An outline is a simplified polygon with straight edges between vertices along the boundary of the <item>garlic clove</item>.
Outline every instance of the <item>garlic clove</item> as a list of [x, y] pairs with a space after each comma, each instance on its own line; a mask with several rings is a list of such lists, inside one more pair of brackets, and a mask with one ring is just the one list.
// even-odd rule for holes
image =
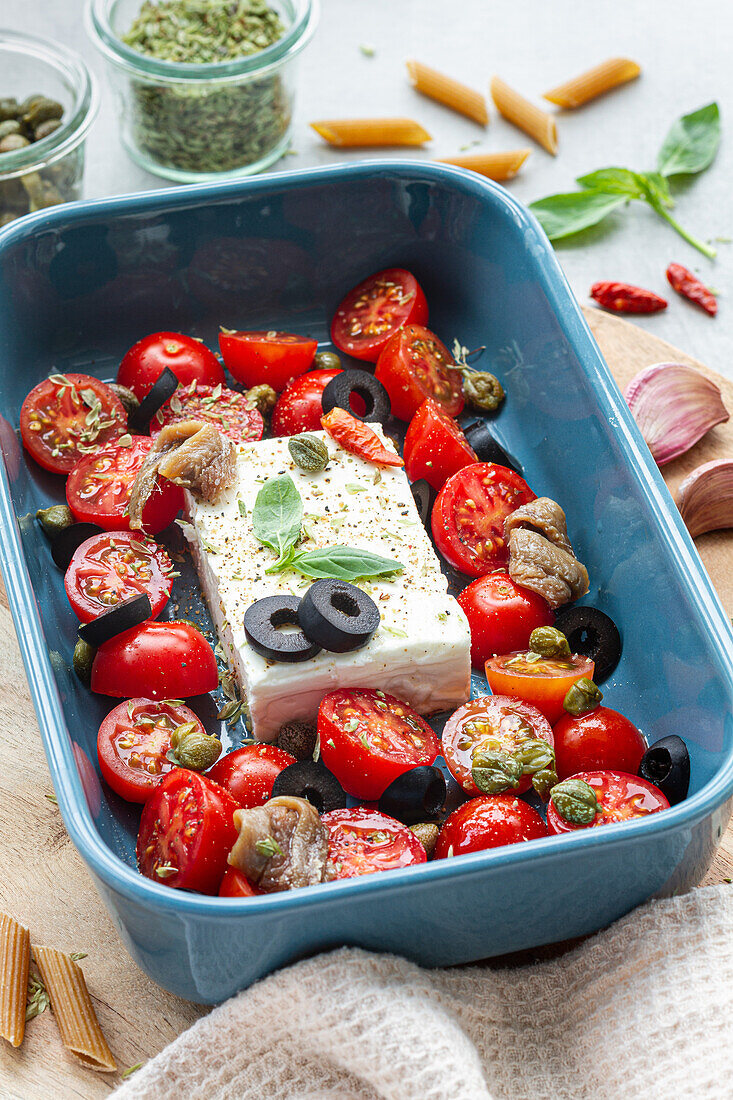
[[729, 419], [729, 414], [723, 403], [721, 392], [717, 385], [696, 369], [682, 364], [662, 363], [647, 367], [634, 377], [625, 390], [624, 397], [657, 464], [662, 466], [683, 454], [698, 442], [712, 427]]
[[733, 527], [733, 460], [721, 459], [706, 463], [696, 468], [681, 483], [678, 490], [678, 506], [683, 519], [690, 533], [693, 538], [708, 531]]

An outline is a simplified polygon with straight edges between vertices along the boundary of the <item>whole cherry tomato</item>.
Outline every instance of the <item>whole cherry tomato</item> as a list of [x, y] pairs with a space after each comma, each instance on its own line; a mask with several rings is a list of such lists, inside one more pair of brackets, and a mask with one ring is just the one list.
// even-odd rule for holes
[[336, 347], [358, 359], [375, 362], [390, 337], [404, 325], [425, 325], [428, 319], [428, 308], [424, 293], [413, 275], [404, 269], [392, 268], [374, 274], [353, 288], [338, 306], [332, 324], [331, 335]]
[[214, 353], [200, 341], [186, 335], [170, 332], [157, 332], [141, 339], [130, 348], [122, 359], [117, 376], [117, 382], [127, 387], [141, 400], [146, 396], [154, 383], [167, 366], [185, 387], [194, 381], [213, 386], [223, 384], [225, 380], [224, 372]]
[[270, 744], [252, 744], [244, 746], [221, 757], [207, 773], [208, 777], [229, 791], [239, 806], [243, 808], [251, 808], [262, 805], [270, 799], [274, 781], [284, 768], [296, 762], [292, 755]]
[[218, 685], [218, 669], [212, 648], [200, 632], [189, 623], [148, 621], [110, 639], [99, 647], [92, 664], [91, 689], [95, 692], [116, 697], [143, 696], [153, 699], [187, 698], [215, 690]]
[[607, 770], [635, 774], [647, 747], [642, 734], [625, 716], [607, 707], [600, 706], [591, 712], [577, 717], [565, 713], [554, 726], [557, 776], [561, 780], [582, 771]]
[[541, 815], [527, 803], [512, 794], [482, 795], [465, 803], [450, 815], [441, 829], [435, 849], [434, 858], [438, 859], [541, 838], [549, 835]]
[[473, 667], [482, 669], [488, 657], [527, 648], [531, 632], [536, 628], [554, 624], [554, 614], [545, 600], [537, 594], [516, 584], [507, 573], [500, 572], [486, 575], [472, 582], [458, 595], [457, 599], [467, 617], [471, 633], [471, 659]]
[[320, 430], [323, 411], [321, 402], [323, 391], [327, 385], [337, 374], [341, 373], [341, 369], [325, 369], [311, 371], [296, 378], [289, 382], [281, 394], [273, 411], [271, 424], [272, 434], [279, 437]]
[[432, 399], [427, 399], [418, 409], [409, 424], [405, 438], [403, 452], [407, 476], [412, 481], [424, 478], [434, 489], [439, 490], [452, 475], [464, 467], [478, 461], [476, 454], [470, 446], [457, 422], [450, 416]]

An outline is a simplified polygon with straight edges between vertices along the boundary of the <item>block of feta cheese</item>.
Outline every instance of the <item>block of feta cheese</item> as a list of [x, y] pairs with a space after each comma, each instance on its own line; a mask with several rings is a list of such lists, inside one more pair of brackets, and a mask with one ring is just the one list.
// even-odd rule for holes
[[[322, 696], [332, 690], [346, 686], [380, 689], [410, 703], [424, 716], [461, 705], [470, 696], [470, 631], [463, 611], [448, 590], [431, 542], [419, 518], [404, 469], [378, 467], [345, 451], [325, 432], [317, 432], [329, 450], [329, 464], [322, 473], [305, 473], [293, 463], [285, 437], [237, 445], [237, 481], [216, 504], [199, 503], [189, 496], [189, 525], [185, 529], [224, 654], [246, 700], [256, 740], [273, 740], [284, 721], [315, 719]], [[243, 628], [244, 611], [255, 601], [281, 592], [301, 596], [313, 581], [291, 570], [269, 576], [265, 571], [277, 556], [254, 537], [251, 520], [255, 499], [265, 480], [288, 473], [304, 501], [303, 550], [345, 545], [367, 550], [402, 563], [404, 571], [387, 577], [357, 582], [377, 603], [382, 621], [366, 647], [347, 653], [322, 652], [301, 663], [278, 663], [267, 660], [248, 645]]]

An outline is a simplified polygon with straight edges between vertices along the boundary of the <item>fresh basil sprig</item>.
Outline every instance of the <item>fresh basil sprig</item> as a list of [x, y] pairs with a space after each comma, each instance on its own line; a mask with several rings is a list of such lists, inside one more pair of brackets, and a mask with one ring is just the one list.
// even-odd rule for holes
[[689, 234], [668, 212], [675, 205], [667, 182], [670, 176], [698, 174], [710, 166], [715, 156], [720, 142], [720, 113], [717, 103], [712, 103], [677, 120], [668, 133], [657, 157], [657, 172], [639, 173], [627, 168], [615, 166], [601, 169], [577, 178], [581, 191], [553, 195], [529, 204], [550, 240], [558, 240], [598, 224], [616, 209], [632, 200], [644, 201], [689, 243], [709, 258], [716, 256], [715, 248]]
[[314, 579], [333, 578], [351, 582], [360, 578], [381, 576], [404, 571], [404, 567], [401, 563], [380, 556], [369, 551], [340, 545], [311, 551], [296, 553], [287, 565], [306, 576]]

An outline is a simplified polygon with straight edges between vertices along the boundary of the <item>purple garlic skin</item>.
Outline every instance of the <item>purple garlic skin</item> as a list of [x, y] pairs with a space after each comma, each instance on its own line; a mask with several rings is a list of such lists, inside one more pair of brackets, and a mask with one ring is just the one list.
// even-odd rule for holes
[[647, 367], [634, 377], [625, 390], [624, 397], [657, 464], [663, 466], [688, 451], [714, 426], [729, 419], [729, 414], [723, 403], [721, 392], [717, 385], [696, 369], [682, 364], [662, 363]]
[[705, 532], [733, 527], [733, 460], [721, 459], [706, 463], [696, 468], [681, 483], [678, 490], [678, 506], [682, 517], [693, 539]]

